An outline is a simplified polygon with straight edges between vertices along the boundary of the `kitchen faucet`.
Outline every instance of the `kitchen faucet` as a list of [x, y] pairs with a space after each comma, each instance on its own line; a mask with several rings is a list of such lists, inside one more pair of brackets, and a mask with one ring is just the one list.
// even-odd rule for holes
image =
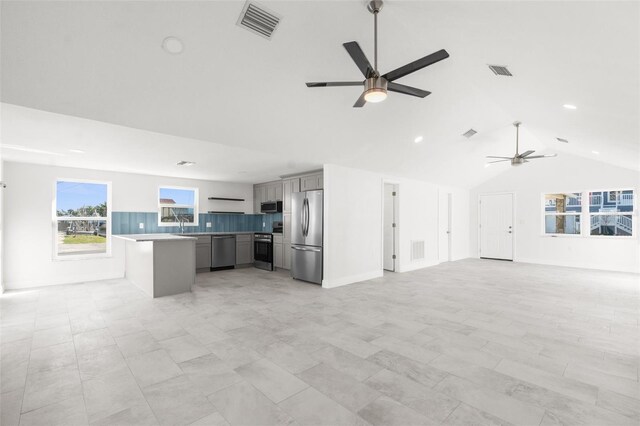
[[184, 216], [178, 216], [174, 211], [173, 214], [175, 218], [179, 223], [180, 233], [183, 234], [184, 234], [184, 224], [185, 220]]

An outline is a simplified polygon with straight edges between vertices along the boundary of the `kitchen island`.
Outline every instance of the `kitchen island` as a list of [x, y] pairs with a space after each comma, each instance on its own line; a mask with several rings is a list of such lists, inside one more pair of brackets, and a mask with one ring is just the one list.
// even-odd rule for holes
[[125, 277], [153, 298], [177, 294], [191, 291], [191, 286], [195, 283], [196, 255], [196, 237], [168, 234], [130, 234], [113, 236], [125, 240]]

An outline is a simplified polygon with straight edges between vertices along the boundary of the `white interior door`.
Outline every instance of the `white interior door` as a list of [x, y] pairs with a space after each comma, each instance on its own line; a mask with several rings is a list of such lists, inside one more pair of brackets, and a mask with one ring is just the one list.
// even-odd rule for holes
[[480, 196], [480, 257], [505, 260], [513, 260], [513, 194], [490, 194]]
[[395, 237], [396, 221], [395, 214], [396, 192], [395, 185], [384, 183], [384, 200], [383, 223], [383, 269], [390, 271], [395, 271], [395, 250], [396, 244]]

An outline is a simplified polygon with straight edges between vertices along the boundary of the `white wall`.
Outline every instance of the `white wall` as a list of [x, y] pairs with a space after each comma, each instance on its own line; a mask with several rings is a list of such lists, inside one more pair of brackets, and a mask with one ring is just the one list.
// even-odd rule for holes
[[[383, 241], [382, 236], [383, 187], [385, 182], [398, 184], [398, 226], [399, 240], [397, 252], [398, 272], [404, 272], [434, 265], [440, 262], [439, 253], [439, 236], [442, 226], [439, 222], [439, 190], [454, 193], [454, 204], [459, 208], [455, 210], [453, 229], [458, 229], [453, 245], [454, 259], [468, 258], [468, 230], [469, 216], [468, 205], [469, 193], [464, 189], [440, 187], [429, 183], [415, 180], [395, 178], [377, 173], [333, 165], [324, 165], [325, 188], [324, 273], [323, 287], [334, 287], [377, 277], [383, 275], [382, 260]], [[412, 262], [410, 258], [411, 244], [414, 240], [425, 240], [425, 259]]]
[[200, 213], [210, 210], [222, 210], [219, 203], [207, 200], [209, 196], [244, 198], [245, 203], [236, 203], [228, 210], [253, 212], [253, 188], [251, 184], [228, 183], [91, 170], [37, 165], [22, 163], [5, 162], [3, 172], [7, 187], [4, 191], [4, 288], [11, 289], [124, 277], [124, 246], [117, 237], [112, 240], [112, 257], [106, 258], [79, 260], [53, 260], [53, 243], [52, 202], [54, 198], [54, 183], [57, 178], [88, 179], [112, 182], [112, 211], [152, 212], [157, 210], [157, 192], [160, 185], [186, 186], [199, 188]]
[[474, 188], [470, 194], [470, 202], [473, 207], [470, 218], [471, 254], [478, 257], [478, 194], [498, 192], [515, 192], [515, 261], [577, 267], [632, 272], [640, 272], [637, 210], [635, 214], [635, 238], [566, 236], [552, 237], [542, 235], [542, 193], [577, 192], [587, 190], [635, 189], [637, 198], [640, 179], [640, 172], [621, 168], [600, 162], [566, 154], [556, 158], [532, 161], [519, 167], [501, 166], [510, 168], [505, 173]]
[[382, 207], [383, 199], [382, 177], [376, 173], [332, 165], [324, 165], [324, 232], [323, 287], [329, 288], [382, 276]]

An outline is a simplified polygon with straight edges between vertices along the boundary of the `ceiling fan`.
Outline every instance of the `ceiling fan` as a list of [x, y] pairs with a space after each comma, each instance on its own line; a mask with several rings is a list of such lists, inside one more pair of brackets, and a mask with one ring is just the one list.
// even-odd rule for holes
[[532, 150], [529, 150], [519, 155], [519, 128], [522, 123], [517, 121], [512, 124], [516, 127], [516, 151], [513, 157], [492, 156], [488, 156], [485, 158], [496, 159], [500, 159], [495, 161], [490, 161], [486, 164], [496, 163], [499, 162], [510, 161], [512, 166], [520, 165], [525, 163], [532, 159], [556, 157], [557, 154], [544, 155], [530, 156], [536, 151]]
[[371, 0], [366, 7], [374, 16], [374, 66], [372, 66], [357, 42], [353, 41], [345, 43], [343, 45], [364, 76], [365, 81], [331, 82], [306, 82], [307, 87], [355, 86], [364, 86], [364, 91], [353, 106], [358, 108], [364, 106], [366, 102], [381, 102], [387, 98], [387, 91], [395, 92], [422, 98], [428, 96], [431, 92], [393, 82], [398, 79], [449, 57], [448, 53], [443, 49], [382, 75], [378, 71], [377, 24], [377, 17], [383, 5], [383, 0]]

